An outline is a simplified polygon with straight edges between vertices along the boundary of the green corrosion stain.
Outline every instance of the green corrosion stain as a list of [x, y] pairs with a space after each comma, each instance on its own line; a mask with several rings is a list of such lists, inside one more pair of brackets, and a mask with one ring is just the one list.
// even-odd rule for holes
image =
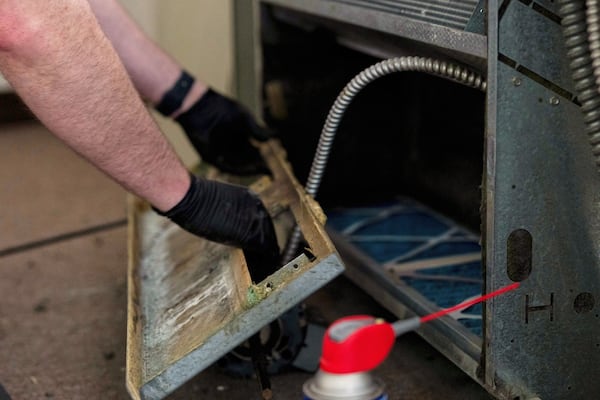
[[257, 285], [253, 285], [248, 288], [247, 294], [247, 303], [245, 307], [250, 308], [256, 305], [266, 298], [267, 294], [264, 288]]

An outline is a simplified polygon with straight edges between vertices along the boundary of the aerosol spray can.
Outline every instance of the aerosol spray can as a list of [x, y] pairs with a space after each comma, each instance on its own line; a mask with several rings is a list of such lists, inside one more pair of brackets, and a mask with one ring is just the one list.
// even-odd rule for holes
[[304, 396], [304, 400], [388, 400], [383, 383], [379, 380], [373, 377], [370, 372], [346, 374], [334, 374], [319, 370], [315, 376], [304, 384], [303, 388]]
[[304, 400], [388, 400], [383, 384], [371, 375], [370, 371], [382, 363], [389, 353], [392, 347], [396, 337], [418, 328], [423, 324], [519, 288], [518, 282], [503, 287], [492, 292], [445, 309], [439, 310], [421, 317], [414, 317], [398, 321], [391, 324], [371, 316], [361, 315], [343, 318], [333, 323], [326, 332], [323, 342], [323, 350], [318, 373], [303, 385]]
[[370, 371], [382, 363], [389, 353], [397, 335], [418, 328], [420, 324], [419, 318], [412, 318], [393, 325], [371, 316], [359, 315], [340, 319], [332, 324], [325, 333], [322, 356], [320, 362], [320, 368], [316, 375], [303, 385], [304, 400], [388, 400], [383, 383], [372, 375]]

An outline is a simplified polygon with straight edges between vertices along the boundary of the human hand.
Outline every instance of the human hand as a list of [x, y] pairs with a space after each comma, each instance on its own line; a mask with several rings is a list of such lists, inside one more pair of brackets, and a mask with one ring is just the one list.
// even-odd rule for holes
[[239, 175], [251, 175], [261, 173], [268, 173], [268, 169], [257, 148], [250, 143], [249, 138], [265, 141], [272, 136], [269, 132], [258, 125], [253, 117], [245, 108], [235, 101], [219, 94], [210, 88], [190, 109], [176, 118], [184, 130], [189, 139], [204, 161], [211, 163], [222, 171]]
[[244, 251], [252, 279], [256, 282], [260, 282], [275, 271], [279, 267], [280, 257], [275, 231], [271, 218], [259, 197], [255, 193], [244, 187], [204, 179], [193, 176], [190, 188], [183, 199], [174, 208], [163, 214], [187, 231], [212, 241], [239, 247]]

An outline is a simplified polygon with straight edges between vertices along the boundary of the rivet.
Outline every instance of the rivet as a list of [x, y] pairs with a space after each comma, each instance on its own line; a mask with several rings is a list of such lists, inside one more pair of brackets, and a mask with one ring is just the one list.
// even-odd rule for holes
[[513, 77], [512, 80], [513, 85], [518, 87], [519, 86], [522, 84], [522, 80], [518, 77]]
[[549, 100], [549, 102], [550, 104], [555, 106], [560, 104], [560, 99], [558, 97], [552, 96]]

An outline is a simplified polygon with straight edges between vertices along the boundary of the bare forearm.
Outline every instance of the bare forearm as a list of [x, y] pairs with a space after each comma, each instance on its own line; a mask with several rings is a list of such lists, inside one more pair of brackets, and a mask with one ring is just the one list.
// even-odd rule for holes
[[49, 4], [35, 0], [2, 0], [0, 4], [0, 26], [8, 27], [0, 31], [0, 70], [32, 110], [49, 129], [74, 149], [129, 190], [146, 199], [162, 210], [170, 209], [182, 198], [189, 186], [189, 176], [145, 109], [117, 55], [99, 27], [85, 0], [55, 0]]
[[[172, 87], [181, 74], [182, 66], [153, 42], [129, 16], [117, 0], [88, 0], [104, 32], [117, 52], [136, 87], [142, 96], [154, 104], [158, 104], [165, 92]], [[187, 109], [207, 90], [207, 85], [197, 79], [191, 92], [182, 108]]]

